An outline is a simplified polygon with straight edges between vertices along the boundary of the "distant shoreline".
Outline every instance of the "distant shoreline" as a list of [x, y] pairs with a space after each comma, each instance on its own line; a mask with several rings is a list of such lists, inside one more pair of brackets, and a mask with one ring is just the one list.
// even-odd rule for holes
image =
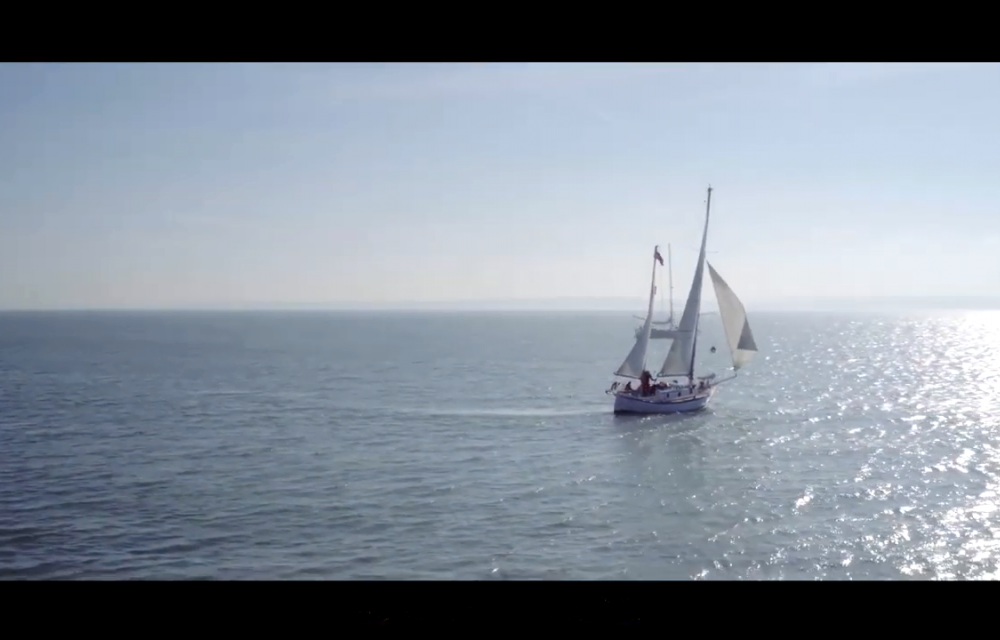
[[[529, 300], [449, 302], [350, 303], [334, 304], [259, 304], [174, 307], [130, 307], [0, 308], [0, 314], [100, 313], [156, 314], [161, 313], [261, 313], [266, 312], [299, 313], [548, 313], [562, 314], [584, 313], [644, 315], [645, 302], [641, 300], [617, 299], [599, 299]], [[810, 313], [921, 311], [975, 311], [1000, 310], [1000, 298], [992, 297], [884, 297], [879, 298], [777, 299], [745, 302], [748, 313], [798, 312]], [[718, 312], [714, 299], [705, 299], [702, 304], [704, 312]], [[684, 300], [676, 300], [674, 314], [679, 316], [683, 309]], [[663, 315], [664, 310], [657, 308], [656, 317]]]

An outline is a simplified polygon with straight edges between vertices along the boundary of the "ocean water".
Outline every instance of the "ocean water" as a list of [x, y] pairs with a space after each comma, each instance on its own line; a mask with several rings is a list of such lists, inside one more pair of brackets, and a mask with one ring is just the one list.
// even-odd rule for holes
[[[634, 340], [632, 314], [276, 313], [0, 314], [0, 577], [7, 579], [979, 579], [1000, 577], [1000, 314], [991, 312], [918, 314], [752, 314], [751, 321], [761, 352], [741, 376], [723, 385], [706, 412], [684, 417], [614, 417], [605, 389]], [[705, 317], [700, 370], [725, 372], [728, 354], [716, 316]], [[653, 367], [665, 356], [667, 342], [656, 342]]]

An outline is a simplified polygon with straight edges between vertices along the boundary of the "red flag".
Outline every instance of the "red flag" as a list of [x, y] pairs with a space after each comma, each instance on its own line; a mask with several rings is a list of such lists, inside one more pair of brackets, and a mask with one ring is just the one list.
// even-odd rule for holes
[[661, 266], [665, 265], [663, 259], [658, 250], [658, 245], [654, 250], [654, 259], [658, 261]]

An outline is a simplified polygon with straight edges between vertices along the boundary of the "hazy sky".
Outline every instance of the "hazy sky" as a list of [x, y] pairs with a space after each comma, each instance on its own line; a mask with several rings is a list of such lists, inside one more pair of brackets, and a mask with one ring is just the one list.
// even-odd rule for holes
[[501, 64], [37, 65], [1, 64], [0, 69], [0, 308], [161, 307], [261, 303], [646, 296], [652, 245], [672, 243], [677, 304], [682, 306], [694, 267], [707, 185], [715, 187], [708, 257], [750, 307], [755, 300], [789, 296], [1000, 295], [1000, 64], [818, 64]]

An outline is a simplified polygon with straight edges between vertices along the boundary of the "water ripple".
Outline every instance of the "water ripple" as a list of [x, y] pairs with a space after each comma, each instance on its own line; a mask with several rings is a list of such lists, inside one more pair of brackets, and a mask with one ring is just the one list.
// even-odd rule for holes
[[[1000, 316], [980, 313], [929, 316], [761, 315], [754, 327], [763, 350], [756, 363], [721, 390], [710, 412], [683, 418], [616, 419], [603, 396], [609, 371], [628, 349], [632, 320], [613, 316], [557, 316], [392, 316], [244, 314], [0, 316], [0, 578], [329, 579], [996, 579], [1000, 575], [1000, 376], [992, 361], [1000, 342]], [[719, 328], [706, 320], [705, 339], [723, 345]], [[717, 371], [725, 365], [721, 350], [711, 362]]]

